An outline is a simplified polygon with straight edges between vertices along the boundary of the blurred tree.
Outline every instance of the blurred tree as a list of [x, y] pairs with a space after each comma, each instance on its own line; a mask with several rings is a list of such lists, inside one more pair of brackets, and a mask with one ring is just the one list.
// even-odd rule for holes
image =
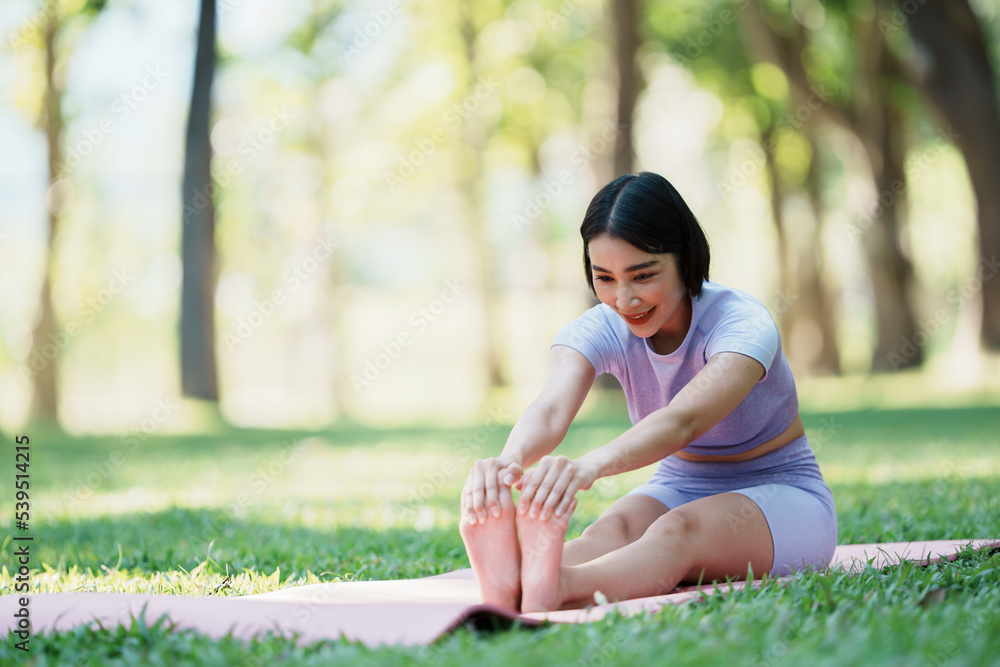
[[903, 48], [904, 71], [917, 86], [938, 114], [948, 139], [953, 139], [964, 156], [976, 201], [981, 261], [975, 270], [982, 271], [982, 341], [989, 348], [1000, 351], [1000, 279], [995, 279], [997, 257], [1000, 252], [1000, 189], [996, 188], [1000, 165], [1000, 112], [996, 94], [995, 77], [984, 36], [978, 20], [967, 0], [924, 0], [919, 3], [897, 2], [880, 18], [879, 27], [889, 37], [907, 24], [914, 43], [911, 48]]
[[[529, 96], [531, 101], [512, 95], [510, 103], [503, 106], [500, 128], [493, 141], [512, 141], [522, 145], [534, 191], [512, 218], [522, 255], [555, 257], [566, 243], [578, 248], [580, 219], [565, 217], [565, 202], [556, 202], [589, 169], [600, 183], [632, 170], [632, 135], [630, 126], [624, 130], [615, 124], [615, 100], [598, 99], [592, 92], [610, 90], [615, 86], [616, 59], [612, 58], [616, 26], [604, 33], [605, 22], [600, 20], [601, 4], [577, 2], [546, 6], [534, 3], [512, 2], [505, 13], [504, 29], [516, 28], [523, 38], [507, 65], [514, 76], [527, 74], [543, 83], [542, 94]], [[552, 311], [567, 280], [559, 274], [557, 261], [544, 262], [545, 277], [535, 284], [543, 313]], [[618, 383], [610, 374], [597, 378], [597, 386], [618, 389]], [[629, 157], [622, 173], [614, 163], [619, 148]], [[635, 91], [634, 87], [626, 116], [631, 125]], [[634, 80], [635, 54], [626, 57]], [[571, 137], [577, 147], [571, 154], [565, 150]], [[586, 299], [591, 306], [599, 303], [588, 290]], [[606, 134], [615, 127], [614, 142]], [[574, 278], [575, 291], [584, 285]], [[539, 327], [550, 326], [540, 318]]]
[[[838, 296], [823, 279], [825, 267], [823, 260], [823, 234], [825, 209], [822, 197], [822, 178], [821, 161], [817, 158], [820, 148], [815, 124], [805, 124], [803, 131], [808, 141], [810, 155], [815, 157], [810, 161], [804, 184], [815, 224], [812, 243], [800, 252], [802, 256], [799, 281], [804, 297], [790, 306], [787, 316], [794, 317], [801, 313], [807, 326], [818, 326], [818, 340], [813, 353], [803, 352], [807, 357], [804, 361], [810, 371], [823, 374], [839, 374], [841, 370], [839, 351], [836, 339], [836, 325], [835, 306]], [[800, 342], [793, 342], [793, 354], [803, 356], [795, 348]]]
[[[781, 315], [782, 325], [787, 334], [788, 355], [793, 367], [809, 373], [839, 373], [840, 365], [834, 309], [837, 297], [823, 279], [823, 235], [825, 208], [821, 195], [823, 174], [819, 157], [822, 144], [819, 138], [819, 124], [813, 116], [816, 109], [826, 102], [826, 95], [791, 86], [778, 108], [772, 105], [768, 123], [762, 134], [772, 195], [772, 209], [776, 224], [785, 310]], [[752, 7], [743, 20], [751, 24], [744, 32], [749, 46], [748, 54], [756, 63], [769, 62], [770, 41], [762, 36], [759, 23], [755, 25]], [[805, 220], [801, 213], [791, 216], [785, 214], [785, 201], [804, 192], [813, 220]], [[792, 33], [798, 42], [792, 49], [804, 49], [806, 40], [804, 27], [796, 21]], [[792, 167], [787, 163], [801, 160], [779, 160], [780, 156], [789, 152], [804, 152], [807, 157], [803, 164]]]
[[[770, 306], [783, 332], [783, 346], [796, 373], [835, 373], [841, 370], [833, 311], [837, 296], [825, 282], [821, 239], [825, 206], [820, 195], [822, 173], [817, 156], [817, 127], [812, 108], [819, 101], [811, 91], [788, 90], [784, 76], [768, 68], [769, 39], [762, 42], [756, 30], [744, 30], [745, 40], [734, 33], [742, 15], [752, 10], [747, 3], [723, 2], [682, 2], [650, 4], [644, 22], [648, 47], [661, 47], [695, 76], [699, 83], [720, 98], [725, 110], [720, 140], [730, 142], [751, 137], [762, 149], [749, 162], [763, 166], [764, 186], [769, 190], [772, 215], [776, 229], [780, 295]], [[743, 173], [741, 167], [728, 178], [720, 178], [719, 190], [725, 200], [756, 175]], [[786, 204], [804, 198], [811, 209], [811, 216], [785, 215]]]
[[[612, 163], [613, 167], [612, 179], [633, 172], [635, 158], [633, 125], [636, 104], [643, 85], [642, 76], [636, 59], [641, 42], [639, 20], [639, 0], [611, 0], [613, 30], [611, 35], [616, 76], [615, 84], [617, 97], [616, 104], [616, 129]], [[600, 375], [596, 380], [596, 386], [603, 389], [616, 390], [620, 387], [619, 381], [609, 373]], [[601, 301], [591, 293], [588, 302], [595, 306]]]
[[636, 102], [642, 86], [641, 76], [636, 59], [640, 44], [638, 0], [612, 0], [615, 55], [617, 74], [617, 130], [614, 157], [614, 178], [632, 172], [634, 168], [633, 123]]
[[[473, 254], [478, 259], [474, 263], [479, 272], [478, 279], [482, 300], [484, 324], [483, 331], [483, 344], [489, 389], [501, 388], [508, 384], [508, 377], [502, 365], [497, 332], [502, 331], [499, 309], [501, 301], [497, 278], [498, 269], [492, 246], [489, 241], [484, 213], [485, 179], [482, 156], [493, 128], [485, 128], [482, 124], [466, 122], [462, 124], [462, 143], [466, 150], [463, 161], [465, 168], [459, 171], [458, 183], [467, 212], [468, 229]], [[494, 17], [493, 11], [502, 7], [458, 1], [459, 26], [465, 58], [468, 64], [468, 74], [463, 96], [465, 100], [476, 99], [484, 73], [483, 54], [478, 53], [477, 40], [484, 24]]]
[[43, 103], [38, 115], [38, 123], [44, 128], [47, 150], [47, 167], [49, 187], [47, 191], [47, 224], [49, 256], [42, 264], [45, 268], [39, 299], [41, 315], [32, 335], [32, 348], [46, 363], [36, 372], [34, 385], [33, 418], [49, 421], [58, 421], [59, 394], [57, 378], [59, 357], [63, 346], [60, 341], [66, 334], [60, 336], [51, 296], [52, 254], [51, 249], [56, 240], [62, 214], [68, 203], [69, 185], [64, 179], [62, 149], [65, 125], [62, 108], [65, 83], [63, 68], [72, 51], [72, 44], [65, 37], [66, 29], [76, 22], [79, 28], [93, 20], [103, 9], [106, 3], [102, 0], [68, 3], [51, 0], [43, 0], [41, 13], [45, 18], [41, 34], [44, 57], [45, 89]]
[[[322, 46], [317, 49], [334, 31], [343, 10], [341, 0], [314, 0], [312, 10], [301, 25], [289, 35], [287, 44], [309, 59], [312, 68], [302, 68], [307, 75], [303, 80], [308, 88], [305, 94], [317, 101], [321, 99], [323, 84], [341, 75], [341, 61], [320, 53]], [[324, 300], [327, 310], [325, 314], [329, 327], [333, 331], [332, 348], [331, 391], [337, 411], [349, 417], [357, 409], [354, 400], [357, 394], [351, 385], [346, 344], [349, 324], [341, 300], [337, 298], [347, 272], [343, 257], [335, 252], [325, 261], [330, 299]], [[329, 190], [338, 176], [333, 168], [337, 152], [335, 128], [330, 127], [323, 115], [321, 102], [317, 102], [308, 111], [311, 117], [304, 127], [310, 134], [309, 140], [303, 143], [303, 149], [314, 152], [322, 169], [322, 186], [316, 189], [315, 203], [324, 221], [331, 218]]]
[[[49, 184], [56, 184], [60, 178], [61, 148], [64, 123], [61, 111], [64, 81], [57, 81], [55, 74], [56, 58], [56, 40], [61, 23], [55, 0], [49, 0], [45, 3], [48, 14], [43, 33], [45, 64], [46, 89], [42, 116], [46, 135]], [[59, 346], [54, 344], [52, 356], [38, 373], [35, 380], [35, 400], [33, 406], [34, 417], [42, 419], [58, 420], [58, 401], [57, 368]], [[55, 338], [57, 326], [51, 295], [51, 267], [47, 261], [40, 296], [41, 317], [33, 335], [33, 350], [41, 350]], [[57, 186], [49, 189], [49, 200], [47, 204], [48, 236], [50, 247], [56, 236], [63, 202], [52, 200], [62, 196], [61, 188]]]
[[[762, 102], [767, 103], [767, 111], [757, 114], [766, 119], [760, 135], [771, 197], [771, 208], [777, 234], [781, 295], [776, 304], [782, 329], [785, 333], [783, 345], [796, 374], [839, 374], [840, 368], [834, 312], [837, 296], [823, 280], [823, 248], [821, 243], [825, 210], [821, 195], [822, 175], [818, 153], [817, 124], [812, 117], [812, 108], [821, 101], [813, 94], [806, 98], [794, 89], [779, 95], [769, 88], [767, 73], [753, 74], [754, 68], [748, 64], [748, 71], [758, 97], [752, 101], [759, 107]], [[786, 213], [786, 206], [796, 199], [804, 199], [808, 204], [808, 214], [800, 210], [790, 215]]]
[[216, 12], [214, 0], [201, 0], [194, 77], [186, 135], [182, 198], [183, 205], [182, 248], [183, 279], [181, 303], [181, 394], [213, 401], [218, 400], [215, 342], [214, 303], [216, 271], [214, 194], [210, 167], [212, 154], [210, 138], [211, 91], [215, 68]]
[[[514, 2], [506, 14], [509, 20], [530, 22], [534, 30], [531, 49], [523, 55], [532, 71], [541, 74], [546, 92], [535, 103], [511, 105], [504, 110], [503, 127], [508, 134], [517, 136], [528, 152], [532, 174], [539, 194], [550, 198], [553, 203], [584, 169], [592, 171], [601, 186], [610, 179], [634, 171], [633, 125], [635, 105], [642, 83], [636, 60], [640, 44], [638, 0], [613, 0], [610, 7], [611, 24], [599, 20], [604, 4], [564, 3], [541, 12], [525, 3]], [[554, 247], [566, 242], [566, 234], [570, 231], [573, 245], [578, 243], [579, 219], [563, 220], [553, 204], [538, 212], [537, 219], [519, 216], [515, 225], [524, 235], [524, 242], [550, 254]], [[568, 161], [557, 160], [543, 154], [569, 134], [587, 137]], [[564, 282], [554, 271], [555, 262], [548, 262], [545, 299], [558, 298], [556, 285]], [[595, 381], [598, 388], [620, 389], [618, 381], [611, 375], [602, 375]], [[593, 91], [614, 91], [614, 100], [597, 99]], [[587, 291], [587, 304], [596, 305], [600, 301]], [[607, 134], [612, 128], [613, 140]]]
[[[779, 313], [782, 328], [787, 334], [783, 342], [790, 363], [797, 374], [835, 374], [840, 372], [833, 307], [836, 298], [822, 281], [822, 248], [821, 244], [824, 208], [820, 197], [820, 172], [818, 159], [810, 160], [803, 184], [812, 213], [814, 228], [808, 229], [808, 222], [785, 215], [785, 202], [802, 188], [789, 182], [779, 166], [775, 150], [765, 150], [765, 157], [771, 195], [771, 206], [777, 233], [781, 289], [784, 296], [780, 303], [784, 309]], [[773, 123], [764, 129], [762, 139], [764, 146], [777, 146], [781, 129]], [[817, 152], [813, 131], [802, 128], [808, 138], [811, 156]]]
[[834, 23], [847, 32], [841, 37], [853, 45], [851, 60], [845, 64], [848, 71], [838, 71], [836, 77], [821, 77], [825, 69], [812, 66], [818, 46], [810, 41], [816, 31], [805, 28], [802, 16], [794, 16], [789, 6], [753, 0], [743, 14], [747, 34], [757, 47], [757, 56], [780, 67], [798, 99], [821, 98], [813, 112], [857, 136], [868, 158], [877, 199], [857, 222], [853, 235], [863, 243], [875, 300], [876, 340], [871, 366], [873, 370], [896, 370], [922, 362], [922, 347], [906, 357], [898, 355], [902, 341], [913, 341], [916, 325], [910, 296], [915, 292], [912, 266], [902, 247], [900, 230], [903, 224], [906, 183], [903, 163], [905, 155], [904, 114], [897, 91], [901, 83], [898, 61], [889, 51], [875, 20], [875, 7], [869, 4], [825, 5], [825, 23]]

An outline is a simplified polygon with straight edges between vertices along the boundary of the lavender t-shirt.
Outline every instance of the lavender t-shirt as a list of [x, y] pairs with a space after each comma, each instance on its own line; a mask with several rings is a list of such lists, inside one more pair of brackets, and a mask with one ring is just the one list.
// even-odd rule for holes
[[746, 451], [779, 435], [788, 428], [798, 413], [798, 403], [793, 377], [781, 345], [778, 329], [766, 307], [747, 293], [706, 280], [700, 297], [693, 298], [691, 323], [685, 339], [678, 349], [667, 355], [656, 354], [648, 339], [635, 336], [620, 315], [604, 303], [591, 308], [561, 328], [551, 345], [565, 345], [579, 351], [592, 363], [597, 374], [609, 373], [616, 377], [624, 389], [632, 425], [667, 404], [707, 363], [712, 356], [721, 352], [737, 352], [755, 359], [763, 365], [765, 373], [742, 402], [716, 425], [682, 450], [695, 454], [724, 455]]

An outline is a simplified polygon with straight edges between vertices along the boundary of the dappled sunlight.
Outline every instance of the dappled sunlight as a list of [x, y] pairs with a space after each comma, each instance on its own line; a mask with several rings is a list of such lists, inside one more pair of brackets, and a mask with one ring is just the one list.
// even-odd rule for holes
[[[553, 10], [518, 4], [482, 23], [475, 37], [476, 69], [448, 27], [427, 19], [423, 5], [373, 13], [354, 6], [320, 21], [313, 36], [303, 26], [327, 10], [296, 2], [278, 17], [255, 3], [220, 11], [218, 40], [229, 56], [217, 69], [212, 126], [214, 187], [195, 204], [217, 206], [218, 284], [214, 297], [222, 416], [247, 427], [321, 427], [345, 416], [382, 427], [428, 420], [460, 425], [479, 413], [500, 390], [530, 400], [542, 384], [549, 344], [557, 330], [591, 304], [580, 274], [579, 224], [588, 200], [607, 179], [617, 137], [614, 82], [587, 64], [611, 59], [606, 43], [577, 36], [609, 18], [600, 3], [572, 3]], [[124, 433], [146, 418], [157, 400], [180, 400], [177, 352], [181, 268], [178, 187], [194, 18], [189, 6], [145, 4], [137, 15], [110, 4], [67, 52], [65, 170], [48, 199], [62, 213], [52, 248], [52, 303], [58, 327], [49, 348], [32, 349], [45, 252], [44, 140], [29, 116], [38, 111], [45, 83], [36, 34], [12, 12], [0, 17], [13, 36], [14, 111], [0, 117], [0, 134], [23, 159], [8, 175], [7, 217], [0, 221], [0, 263], [19, 286], [0, 306], [0, 427], [17, 428], [30, 417], [32, 383], [58, 350], [61, 422], [73, 433]], [[824, 47], [809, 46], [820, 85], [795, 109], [793, 79], [774, 63], [747, 61], [733, 52], [745, 9], [686, 5], [649, 10], [650, 36], [635, 62], [645, 81], [637, 96], [634, 123], [635, 168], [659, 171], [676, 183], [712, 241], [712, 277], [761, 298], [780, 322], [795, 294], [786, 293], [767, 157], [793, 190], [782, 199], [792, 251], [818, 241], [826, 266], [821, 280], [834, 291], [839, 362], [850, 374], [868, 371], [876, 339], [863, 243], [871, 232], [868, 206], [876, 193], [860, 142], [842, 127], [822, 122], [833, 74], [852, 51], [832, 17], [797, 10]], [[918, 328], [904, 354], [927, 353], [927, 367], [948, 393], [965, 394], [976, 376], [988, 376], [976, 355], [977, 301], [976, 203], [962, 155], [951, 139], [922, 130], [906, 152], [908, 222], [900, 237], [922, 291], [915, 311]], [[815, 358], [822, 330], [813, 321], [782, 332], [788, 349]], [[804, 190], [808, 168], [820, 161], [825, 201], [818, 221]], [[500, 358], [507, 386], [491, 388], [486, 353]], [[157, 23], [156, 39], [141, 39], [143, 20]], [[777, 134], [772, 146], [760, 134], [765, 120]], [[477, 173], [477, 193], [461, 180]]]
[[[700, 234], [679, 202], [631, 223], [633, 198], [592, 199], [602, 186], [627, 173], [656, 172], [677, 188], [656, 195], [684, 201], [710, 241], [709, 279], [760, 301], [776, 324], [780, 348], [757, 344], [749, 317], [685, 323], [687, 300], [648, 335], [658, 344], [684, 328], [701, 351], [722, 344], [767, 366], [793, 415], [784, 363], [791, 367], [803, 427], [836, 504], [839, 545], [1000, 537], [1000, 244], [997, 233], [1000, 114], [995, 98], [999, 4], [979, 1], [948, 3], [530, 0], [480, 4], [463, 0], [187, 0], [183, 2], [2, 0], [0, 18], [0, 430], [20, 448], [18, 499], [31, 512], [0, 514], [0, 596], [24, 609], [15, 623], [37, 631], [39, 601], [28, 624], [27, 594], [85, 591], [195, 597], [190, 608], [300, 586], [422, 578], [471, 567], [459, 527], [462, 490], [478, 458], [554, 455], [577, 460], [632, 428], [625, 396], [661, 388], [664, 396], [611, 465], [654, 459], [659, 440], [676, 442], [699, 424], [674, 397], [720, 407], [737, 385], [708, 371], [679, 393], [682, 374], [710, 361], [687, 355], [677, 379], [644, 381], [628, 362], [593, 383], [556, 450], [546, 447], [569, 419], [566, 398], [588, 367], [549, 378], [551, 341], [598, 301], [588, 285], [580, 223], [600, 218], [628, 243], [640, 222], [672, 228], [642, 252], [674, 251], [686, 279], [698, 265]], [[999, 554], [980, 551], [947, 563], [801, 572], [639, 617], [613, 614], [587, 626], [552, 625], [484, 637], [482, 618], [430, 646], [370, 648], [344, 639], [306, 648], [283, 636], [243, 645], [133, 618], [132, 628], [77, 628], [31, 637], [36, 660], [72, 664], [510, 664], [543, 653], [550, 664], [654, 664], [668, 654], [675, 663], [815, 664], [985, 664], [996, 659]], [[565, 537], [576, 539], [616, 501], [655, 475], [656, 465], [600, 478], [578, 493]], [[661, 296], [675, 278], [644, 259], [631, 262], [636, 297]], [[740, 534], [747, 517], [728, 514], [732, 538], [710, 535], [734, 559], [745, 533], [764, 543], [763, 524]], [[525, 567], [517, 595], [531, 598], [531, 530], [519, 520]], [[737, 418], [715, 429], [729, 445], [771, 432], [773, 422], [741, 435]], [[642, 339], [620, 336], [598, 352], [607, 365]], [[601, 568], [564, 568], [568, 590]], [[661, 315], [619, 307], [633, 328]], [[616, 582], [571, 601], [607, 601]], [[0, 647], [0, 664], [22, 656], [13, 641]], [[778, 567], [779, 526], [765, 510]], [[589, 485], [593, 466], [567, 467]]]

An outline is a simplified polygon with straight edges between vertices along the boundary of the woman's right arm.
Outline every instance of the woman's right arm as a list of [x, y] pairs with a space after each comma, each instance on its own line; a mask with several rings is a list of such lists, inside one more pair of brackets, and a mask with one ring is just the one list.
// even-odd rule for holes
[[498, 484], [514, 485], [523, 474], [523, 470], [550, 453], [561, 443], [592, 385], [596, 376], [594, 367], [586, 357], [575, 349], [562, 345], [555, 345], [551, 347], [548, 374], [540, 394], [525, 410], [512, 429], [505, 446], [498, 457], [477, 460], [470, 471], [463, 493], [462, 508], [470, 523], [485, 522], [488, 512], [495, 517], [500, 516], [499, 489]]

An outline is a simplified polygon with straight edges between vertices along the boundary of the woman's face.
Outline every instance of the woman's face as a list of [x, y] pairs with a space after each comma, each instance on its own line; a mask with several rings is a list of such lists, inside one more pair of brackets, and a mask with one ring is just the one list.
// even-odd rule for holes
[[687, 290], [682, 281], [676, 256], [672, 253], [652, 254], [639, 249], [625, 241], [602, 233], [591, 239], [588, 244], [594, 288], [599, 299], [618, 313], [636, 336], [647, 338], [654, 337], [654, 349], [660, 350], [655, 343], [658, 338], [674, 349], [682, 342], [690, 322], [690, 303]]

